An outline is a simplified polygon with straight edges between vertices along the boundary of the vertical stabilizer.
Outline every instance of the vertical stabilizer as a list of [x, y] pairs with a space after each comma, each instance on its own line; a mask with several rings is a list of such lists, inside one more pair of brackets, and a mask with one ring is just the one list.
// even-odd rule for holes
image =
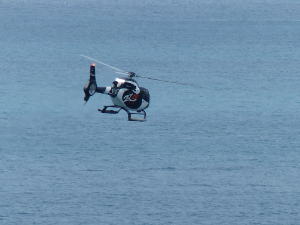
[[84, 99], [87, 102], [89, 100], [90, 96], [94, 95], [96, 91], [97, 87], [96, 79], [95, 74], [95, 69], [96, 65], [95, 64], [91, 64], [90, 67], [90, 76], [89, 80], [85, 86], [84, 85], [84, 89], [83, 89], [85, 94]]
[[96, 65], [95, 64], [91, 64], [90, 67], [90, 82], [93, 81], [95, 81], [96, 83], [95, 70]]

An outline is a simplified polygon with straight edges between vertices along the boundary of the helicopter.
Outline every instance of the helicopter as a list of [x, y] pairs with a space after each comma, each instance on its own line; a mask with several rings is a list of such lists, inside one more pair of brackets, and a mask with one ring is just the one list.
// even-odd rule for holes
[[150, 102], [150, 94], [147, 88], [139, 86], [138, 82], [133, 78], [142, 78], [164, 82], [171, 83], [186, 85], [185, 83], [170, 81], [163, 80], [139, 75], [133, 72], [128, 72], [115, 67], [101, 61], [85, 55], [79, 55], [89, 60], [93, 61], [108, 67], [112, 69], [119, 74], [126, 75], [126, 77], [117, 78], [112, 82], [112, 86], [102, 87], [98, 86], [96, 80], [96, 64], [94, 63], [90, 64], [90, 76], [88, 81], [83, 89], [84, 93], [84, 100], [86, 104], [90, 97], [97, 93], [109, 95], [112, 101], [113, 105], [105, 106], [104, 105], [102, 109], [98, 109], [99, 112], [104, 113], [112, 114], [116, 114], [123, 110], [128, 114], [128, 121], [146, 121], [147, 115], [145, 109], [149, 108]]

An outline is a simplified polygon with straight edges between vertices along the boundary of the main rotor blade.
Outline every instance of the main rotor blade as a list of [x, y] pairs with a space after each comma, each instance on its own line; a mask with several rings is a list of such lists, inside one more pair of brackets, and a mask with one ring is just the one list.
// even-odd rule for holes
[[[93, 61], [99, 63], [112, 69], [116, 71], [116, 73], [125, 75], [129, 75], [129, 72], [126, 71], [113, 66], [96, 59], [89, 56], [88, 56], [81, 54], [80, 56]], [[182, 85], [186, 85], [194, 87], [198, 87], [198, 86], [193, 84], [180, 82], [175, 81], [171, 81], [165, 80], [154, 78], [139, 75], [135, 75], [135, 77], [137, 77], [152, 80], [168, 83], [170, 83]]]
[[123, 72], [125, 73], [127, 72], [123, 70], [108, 64], [94, 58], [81, 54], [80, 56], [90, 60], [94, 61], [110, 68], [114, 70], [119, 72]]
[[193, 84], [180, 82], [175, 81], [171, 81], [159, 79], [155, 78], [147, 77], [139, 75], [136, 75], [136, 77], [138, 77], [146, 79], [158, 81], [168, 83], [172, 83], [182, 85], [194, 86]]
[[127, 72], [121, 72], [118, 71], [114, 73], [125, 75], [129, 75], [129, 73]]

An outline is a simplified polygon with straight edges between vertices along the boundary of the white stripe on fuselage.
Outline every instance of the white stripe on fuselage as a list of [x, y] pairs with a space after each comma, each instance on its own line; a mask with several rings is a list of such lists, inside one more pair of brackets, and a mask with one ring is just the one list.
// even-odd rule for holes
[[104, 92], [105, 94], [109, 94], [112, 88], [113, 87], [106, 87], [106, 88]]

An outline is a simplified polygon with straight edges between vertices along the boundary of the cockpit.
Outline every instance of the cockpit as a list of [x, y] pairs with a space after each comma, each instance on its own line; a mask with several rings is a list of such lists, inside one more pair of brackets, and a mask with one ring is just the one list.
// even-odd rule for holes
[[138, 84], [134, 79], [128, 78], [116, 78], [113, 82], [113, 88], [121, 89], [122, 88], [126, 88], [130, 90], [136, 90], [140, 88], [138, 88]]

